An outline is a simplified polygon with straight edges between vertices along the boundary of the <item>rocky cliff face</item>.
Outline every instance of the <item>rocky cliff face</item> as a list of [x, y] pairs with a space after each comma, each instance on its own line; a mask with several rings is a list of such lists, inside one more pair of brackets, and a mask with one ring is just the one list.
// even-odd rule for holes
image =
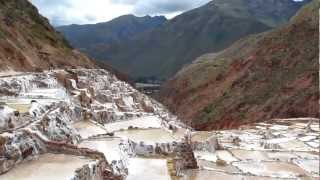
[[48, 20], [40, 15], [35, 7], [27, 0], [14, 0], [10, 1], [4, 0], [0, 0], [0, 50], [0, 70], [8, 70], [31, 71], [51, 68], [78, 67], [76, 66], [87, 67], [94, 67], [94, 63], [85, 56], [70, 47], [63, 37], [52, 28], [49, 23]]
[[318, 117], [318, 101], [319, 97], [318, 92], [318, 41], [319, 37], [318, 30], [318, 15], [319, 1], [314, 1], [307, 5], [286, 25], [273, 31], [252, 36], [243, 39], [237, 42], [229, 48], [219, 53], [204, 55], [182, 70], [171, 80], [166, 84], [162, 91], [162, 101], [174, 112], [175, 112], [190, 125], [198, 129], [215, 129], [236, 127], [243, 124], [274, 118], [307, 116]]

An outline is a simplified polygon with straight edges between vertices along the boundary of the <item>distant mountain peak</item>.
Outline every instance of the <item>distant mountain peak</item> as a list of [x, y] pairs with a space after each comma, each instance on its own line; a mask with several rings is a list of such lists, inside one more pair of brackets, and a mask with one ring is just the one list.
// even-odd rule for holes
[[[193, 59], [207, 52], [217, 52], [229, 46], [235, 41], [248, 35], [262, 32], [286, 23], [304, 3], [296, 3], [291, 0], [214, 0], [200, 7], [183, 13], [172, 19], [168, 20], [161, 16], [149, 17], [136, 17], [130, 16], [130, 20], [124, 19], [120, 20], [117, 18], [105, 24], [105, 27], [85, 27], [57, 29], [62, 31], [70, 42], [76, 47], [81, 49], [93, 57], [101, 60], [105, 60], [119, 70], [124, 72], [135, 78], [146, 77], [156, 77], [160, 79], [166, 79], [172, 76], [185, 65], [190, 63]], [[101, 33], [101, 37], [96, 35]]]

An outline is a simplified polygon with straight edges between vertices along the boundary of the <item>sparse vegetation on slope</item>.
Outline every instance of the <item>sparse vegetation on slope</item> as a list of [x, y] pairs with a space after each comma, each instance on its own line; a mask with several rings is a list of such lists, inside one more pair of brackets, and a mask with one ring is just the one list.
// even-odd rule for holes
[[180, 71], [172, 80], [168, 82], [162, 92], [162, 101], [170, 107], [172, 111], [178, 114], [190, 124], [197, 129], [214, 129], [238, 127], [239, 125], [274, 118], [286, 118], [308, 116], [315, 117], [319, 117], [318, 110], [318, 101], [319, 97], [318, 90], [318, 41], [319, 37], [318, 30], [319, 23], [318, 16], [319, 2], [315, 0], [311, 3], [305, 6], [292, 20], [289, 24], [278, 29], [265, 33], [250, 36], [237, 42], [229, 48], [219, 53], [205, 55], [199, 58], [194, 63]]
[[78, 67], [76, 66], [89, 67], [95, 67], [94, 63], [88, 58], [75, 50], [73, 50], [66, 40], [52, 28], [47, 19], [41, 16], [36, 8], [27, 0], [0, 0], [0, 62], [1, 60], [0, 70], [7, 70], [32, 71], [36, 70], [47, 69], [51, 67], [55, 68]]

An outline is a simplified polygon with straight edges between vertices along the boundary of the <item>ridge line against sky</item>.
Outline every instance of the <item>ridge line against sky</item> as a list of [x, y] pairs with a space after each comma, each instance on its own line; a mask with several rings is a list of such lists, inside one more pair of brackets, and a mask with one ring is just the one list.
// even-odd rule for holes
[[[106, 22], [111, 20], [122, 15], [131, 14], [138, 16], [144, 16], [148, 15], [153, 16], [164, 15], [169, 19], [186, 11], [202, 6], [211, 1], [212, 0], [28, 0], [32, 3], [38, 8], [41, 14], [49, 19], [51, 24], [55, 26], [67, 25], [74, 24], [93, 24], [101, 22]], [[302, 0], [292, 0], [295, 1], [304, 1]]]
[[143, 16], [147, 15], [154, 16], [162, 15], [167, 17], [169, 19], [175, 16], [184, 12], [201, 6], [209, 2], [211, 0], [30, 0], [39, 10], [41, 14], [49, 19], [51, 24], [55, 26], [67, 25], [72, 24], [92, 24], [96, 23], [109, 21], [113, 19], [122, 15], [131, 14], [138, 16]]

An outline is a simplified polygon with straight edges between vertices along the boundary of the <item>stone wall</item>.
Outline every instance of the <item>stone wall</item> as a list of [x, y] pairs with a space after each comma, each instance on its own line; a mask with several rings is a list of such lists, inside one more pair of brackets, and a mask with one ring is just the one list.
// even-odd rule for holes
[[207, 140], [202, 142], [196, 141], [192, 141], [191, 144], [192, 149], [196, 151], [205, 151], [213, 153], [217, 150], [221, 149], [221, 146], [220, 148], [219, 143], [217, 137], [213, 136], [207, 139]]
[[13, 167], [22, 162], [25, 161], [32, 159], [37, 156], [41, 153], [46, 152], [46, 148], [44, 145], [43, 141], [36, 139], [28, 132], [26, 131], [20, 131], [13, 134], [9, 133], [3, 133], [0, 137], [0, 174], [2, 174], [12, 169]]
[[122, 176], [114, 175], [114, 174], [106, 162], [106, 161], [101, 160], [96, 163], [87, 165], [85, 165], [75, 171], [75, 175], [73, 179], [71, 180], [123, 180], [123, 178]]
[[162, 156], [171, 157], [175, 157], [174, 164], [175, 169], [177, 169], [176, 172], [179, 172], [180, 170], [187, 169], [194, 169], [198, 168], [197, 162], [190, 144], [183, 142], [161, 143], [157, 143], [154, 145], [148, 145], [142, 142], [138, 143], [136, 143], [132, 141], [131, 140], [129, 145], [132, 149], [135, 155], [139, 156], [148, 157], [157, 157]]

